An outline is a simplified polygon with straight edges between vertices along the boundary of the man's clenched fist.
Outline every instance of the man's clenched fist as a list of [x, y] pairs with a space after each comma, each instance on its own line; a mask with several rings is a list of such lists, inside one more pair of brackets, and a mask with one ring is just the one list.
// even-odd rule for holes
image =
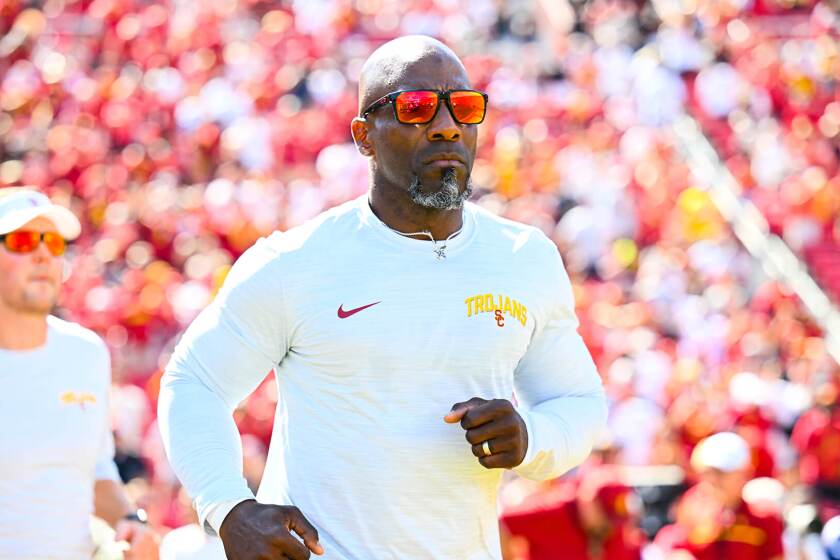
[[[524, 421], [510, 401], [503, 399], [486, 400], [475, 396], [467, 401], [454, 404], [450, 413], [443, 418], [448, 423], [459, 422], [464, 430], [466, 439], [472, 446], [472, 452], [485, 468], [514, 468], [523, 462], [528, 446], [528, 435]], [[486, 454], [489, 447], [490, 455]]]
[[[230, 560], [265, 560], [279, 558], [286, 558], [294, 560], [305, 560], [311, 557], [310, 551], [320, 555], [324, 552], [318, 541], [318, 532], [295, 506], [284, 506], [261, 504], [253, 500], [247, 500], [235, 506], [225, 518], [220, 528], [219, 535], [223, 543], [226, 556]], [[303, 544], [293, 535], [292, 530], [303, 539]]]

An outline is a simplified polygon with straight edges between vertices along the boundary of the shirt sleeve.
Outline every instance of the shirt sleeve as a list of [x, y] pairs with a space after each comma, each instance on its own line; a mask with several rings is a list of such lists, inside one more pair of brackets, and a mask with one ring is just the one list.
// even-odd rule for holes
[[99, 454], [95, 465], [94, 480], [106, 480], [121, 481], [117, 466], [114, 461], [115, 447], [113, 432], [110, 421], [109, 404], [108, 398], [111, 378], [111, 366], [109, 350], [102, 341], [101, 350], [100, 367], [102, 371], [101, 375], [104, 380], [103, 389], [101, 393], [103, 399], [102, 406], [104, 410], [104, 419]]
[[548, 509], [537, 509], [528, 511], [521, 511], [513, 513], [505, 513], [500, 518], [500, 522], [511, 535], [523, 536], [531, 540], [537, 537], [554, 534], [557, 534], [561, 526], [558, 519], [556, 512]]
[[275, 266], [276, 254], [263, 239], [245, 253], [234, 265], [217, 297], [191, 324], [176, 347], [162, 378], [158, 409], [159, 422], [165, 450], [176, 474], [193, 500], [201, 524], [208, 532], [217, 531], [227, 514], [238, 502], [255, 498], [243, 477], [241, 440], [232, 416], [234, 408], [255, 389], [268, 373], [284, 356], [288, 348], [285, 324], [282, 288]]
[[772, 515], [768, 515], [763, 517], [759, 518], [766, 534], [766, 538], [761, 546], [762, 550], [761, 558], [771, 559], [782, 558], [784, 554], [783, 538], [784, 526], [783, 522], [779, 517]]
[[538, 324], [530, 345], [514, 371], [514, 384], [518, 405], [518, 410], [526, 425], [528, 437], [528, 448], [523, 462], [512, 470], [523, 477], [535, 480], [554, 478], [583, 462], [606, 426], [607, 411], [606, 400], [600, 377], [589, 352], [577, 330], [579, 323], [574, 311], [574, 300], [570, 282], [559, 254], [552, 244], [551, 264], [549, 272], [552, 283], [552, 294], [547, 298], [550, 302], [547, 311]]

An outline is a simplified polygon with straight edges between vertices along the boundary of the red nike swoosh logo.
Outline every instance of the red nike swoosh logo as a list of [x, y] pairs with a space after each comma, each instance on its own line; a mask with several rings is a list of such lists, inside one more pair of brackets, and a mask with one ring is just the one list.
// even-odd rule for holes
[[378, 301], [373, 303], [362, 306], [354, 309], [348, 310], [343, 310], [343, 304], [338, 308], [337, 312], [338, 318], [343, 319], [349, 317], [363, 310], [373, 306], [381, 302]]

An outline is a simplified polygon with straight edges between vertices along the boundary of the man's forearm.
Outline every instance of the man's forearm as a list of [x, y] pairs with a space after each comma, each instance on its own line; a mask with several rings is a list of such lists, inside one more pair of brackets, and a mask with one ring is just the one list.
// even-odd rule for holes
[[526, 478], [537, 480], [543, 480], [559, 476], [578, 465], [587, 457], [606, 424], [607, 410], [606, 401], [603, 392], [593, 392], [592, 395], [560, 397], [544, 402], [528, 410], [519, 411], [525, 420], [528, 431], [529, 444], [525, 459], [514, 471]]
[[162, 380], [158, 411], [159, 423], [165, 448], [172, 466], [188, 493], [192, 497], [201, 523], [208, 520], [208, 515], [215, 506], [254, 498], [242, 474], [242, 454], [240, 437], [230, 411], [222, 399], [192, 375], [168, 371]]
[[577, 330], [578, 322], [573, 316], [557, 311], [554, 318], [534, 337], [526, 355], [522, 358], [515, 373], [515, 390], [519, 404], [518, 410], [525, 421], [528, 432], [529, 446], [523, 463], [514, 469], [520, 475], [530, 479], [541, 480], [557, 477], [584, 461], [606, 426], [607, 414], [607, 402], [600, 376], [589, 351]]
[[121, 519], [135, 511], [129, 499], [121, 482], [108, 479], [94, 481], [94, 515], [102, 519], [114, 528]]

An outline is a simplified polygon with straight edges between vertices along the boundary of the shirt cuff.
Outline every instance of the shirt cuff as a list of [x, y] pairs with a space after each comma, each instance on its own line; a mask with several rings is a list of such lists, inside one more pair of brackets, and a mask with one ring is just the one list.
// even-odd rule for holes
[[232, 509], [241, 502], [254, 498], [244, 498], [219, 503], [211, 506], [208, 510], [203, 524], [205, 532], [210, 535], [218, 535], [220, 529], [223, 522]]
[[535, 435], [533, 430], [532, 421], [529, 412], [524, 409], [524, 407], [517, 406], [515, 409], [523, 420], [525, 425], [527, 437], [527, 447], [525, 456], [520, 464], [512, 469], [512, 470], [516, 471], [518, 468], [526, 466], [534, 460], [536, 454], [537, 448], [535, 444]]

